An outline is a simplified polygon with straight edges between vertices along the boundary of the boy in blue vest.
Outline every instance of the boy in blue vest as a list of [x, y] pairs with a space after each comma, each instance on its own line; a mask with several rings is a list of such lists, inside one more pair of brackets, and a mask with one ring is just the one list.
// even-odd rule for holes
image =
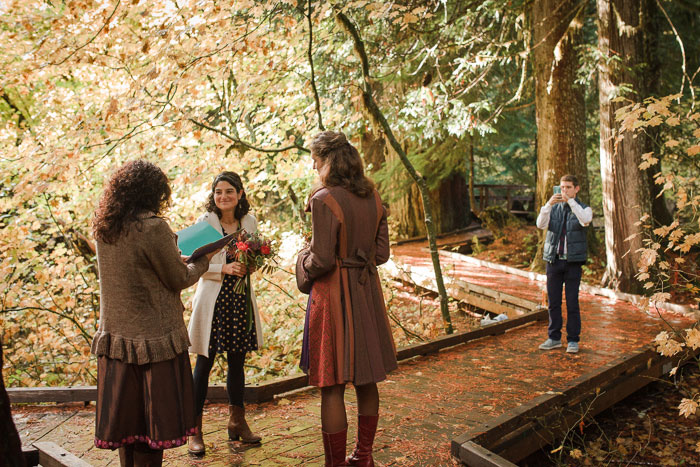
[[537, 227], [546, 231], [543, 256], [546, 263], [549, 320], [548, 339], [538, 347], [544, 351], [562, 347], [561, 337], [562, 319], [562, 286], [565, 290], [567, 313], [567, 353], [575, 353], [579, 351], [579, 341], [581, 329], [581, 323], [578, 294], [582, 271], [581, 267], [587, 259], [587, 249], [586, 230], [593, 217], [591, 208], [579, 200], [576, 196], [580, 189], [577, 178], [572, 175], [564, 175], [560, 180], [560, 193], [555, 193], [541, 209], [536, 222]]

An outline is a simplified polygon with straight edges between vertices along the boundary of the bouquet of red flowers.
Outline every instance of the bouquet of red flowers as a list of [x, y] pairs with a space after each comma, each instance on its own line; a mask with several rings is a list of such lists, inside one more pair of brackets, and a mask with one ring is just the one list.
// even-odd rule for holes
[[[276, 253], [270, 240], [266, 239], [258, 233], [249, 233], [241, 229], [227, 246], [226, 249], [228, 257], [240, 262], [247, 266], [249, 270], [259, 270], [263, 273], [272, 272], [274, 267], [271, 263], [276, 263]], [[249, 273], [244, 277], [239, 279], [234, 286], [234, 293], [243, 293], [245, 290], [246, 282], [249, 282]]]
[[263, 237], [258, 233], [249, 233], [241, 229], [229, 243], [226, 247], [226, 251], [227, 257], [240, 262], [247, 266], [249, 272], [245, 276], [238, 279], [234, 286], [234, 292], [240, 294], [245, 293], [247, 328], [247, 332], [251, 332], [253, 321], [253, 310], [251, 298], [250, 273], [253, 270], [259, 270], [264, 273], [272, 271], [274, 267], [271, 262], [276, 263], [276, 253], [271, 242]]

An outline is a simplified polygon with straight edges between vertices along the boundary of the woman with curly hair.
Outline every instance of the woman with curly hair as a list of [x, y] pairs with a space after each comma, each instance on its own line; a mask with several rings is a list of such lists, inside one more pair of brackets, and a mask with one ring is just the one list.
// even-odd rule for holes
[[[389, 259], [390, 253], [386, 212], [372, 181], [364, 175], [362, 160], [358, 152], [341, 132], [325, 131], [315, 136], [311, 144], [311, 155], [323, 186], [312, 194], [307, 209], [312, 214], [312, 240], [309, 248], [302, 250], [298, 256], [296, 270], [297, 285], [302, 292], [310, 294], [305, 326], [301, 362], [301, 367], [309, 376], [309, 384], [322, 388], [321, 417], [326, 466], [358, 465], [373, 466], [372, 448], [378, 422], [379, 397], [377, 383], [385, 379], [388, 372], [397, 368], [395, 348], [376, 267]], [[357, 396], [358, 429], [355, 450], [345, 459], [347, 420], [344, 402], [345, 384], [352, 381]]]
[[[246, 353], [262, 347], [262, 334], [255, 296], [253, 289], [243, 293], [235, 293], [234, 286], [238, 280], [251, 272], [243, 263], [236, 261], [234, 257], [222, 251], [212, 258], [207, 272], [200, 278], [193, 301], [193, 312], [189, 324], [190, 352], [197, 355], [193, 378], [194, 382], [197, 421], [199, 433], [188, 440], [188, 452], [200, 456], [205, 455], [205, 447], [202, 436], [202, 414], [207, 392], [209, 375], [217, 354], [225, 353], [228, 362], [227, 389], [229, 408], [228, 434], [230, 439], [236, 440], [240, 438], [244, 443], [258, 443], [262, 438], [251, 431], [245, 419], [244, 398], [245, 381], [244, 364]], [[242, 229], [249, 233], [257, 232], [257, 221], [249, 212], [250, 208], [240, 175], [226, 170], [215, 177], [206, 206], [206, 212], [197, 220], [207, 222], [224, 236]], [[246, 311], [246, 300], [250, 300], [253, 312], [250, 317]]]
[[179, 446], [186, 442], [186, 436], [196, 433], [191, 368], [187, 351], [189, 341], [183, 318], [184, 307], [180, 298], [181, 290], [194, 284], [207, 269], [209, 260], [214, 253], [187, 264], [182, 261], [174, 233], [160, 215], [169, 204], [171, 191], [167, 177], [155, 164], [142, 160], [134, 160], [125, 164], [112, 175], [103, 191], [93, 222], [93, 234], [97, 241], [97, 256], [100, 284], [100, 322], [91, 350], [97, 356], [98, 368], [95, 445], [99, 448], [118, 449], [122, 466], [157, 466], [162, 464], [163, 449]]

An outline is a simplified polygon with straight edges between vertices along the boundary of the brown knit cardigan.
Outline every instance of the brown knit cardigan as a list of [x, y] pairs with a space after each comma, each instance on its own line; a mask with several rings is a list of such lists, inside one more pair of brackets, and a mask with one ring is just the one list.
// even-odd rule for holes
[[171, 359], [189, 348], [189, 339], [183, 316], [184, 307], [180, 297], [181, 290], [194, 284], [208, 268], [208, 259], [203, 257], [190, 264], [185, 264], [182, 260], [176, 242], [176, 237], [165, 220], [150, 213], [140, 215], [140, 220], [132, 223], [114, 244], [97, 241], [97, 254], [100, 284], [100, 323], [92, 345], [92, 353], [132, 364], [152, 363]]

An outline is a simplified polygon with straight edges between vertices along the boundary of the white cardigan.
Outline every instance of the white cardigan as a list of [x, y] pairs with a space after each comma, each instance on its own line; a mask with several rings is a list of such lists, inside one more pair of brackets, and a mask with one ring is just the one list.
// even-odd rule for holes
[[[208, 270], [199, 280], [193, 300], [193, 308], [188, 328], [190, 343], [189, 352], [209, 357], [208, 353], [210, 336], [215, 304], [222, 285], [223, 277], [222, 268], [226, 261], [225, 252], [223, 250], [212, 257]], [[262, 348], [263, 342], [262, 327], [255, 295], [251, 280], [251, 296], [255, 321], [258, 348]], [[212, 212], [207, 212], [199, 218], [197, 222], [206, 221], [219, 232], [223, 234], [223, 230], [217, 215]], [[252, 215], [246, 214], [240, 221], [241, 227], [249, 233], [257, 232], [257, 221]]]

